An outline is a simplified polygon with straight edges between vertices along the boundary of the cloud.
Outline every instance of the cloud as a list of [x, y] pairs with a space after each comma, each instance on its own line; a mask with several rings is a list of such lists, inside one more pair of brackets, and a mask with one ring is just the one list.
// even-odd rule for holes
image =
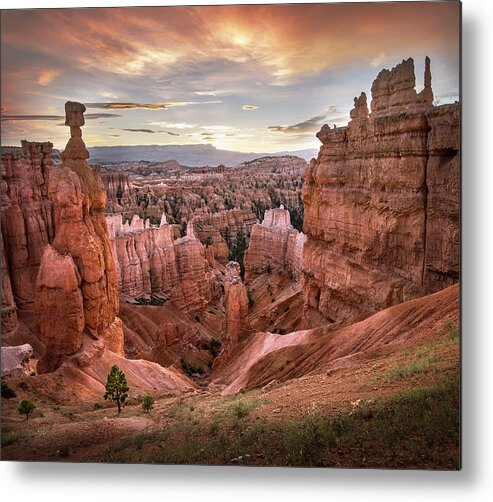
[[123, 116], [124, 115], [113, 113], [90, 113], [84, 115], [85, 118], [91, 120], [91, 119], [108, 118], [122, 118]]
[[380, 52], [375, 58], [371, 60], [370, 65], [371, 67], [376, 68], [381, 66], [386, 57], [386, 53], [384, 52]]
[[290, 134], [313, 133], [315, 129], [321, 126], [323, 121], [327, 119], [327, 114], [317, 115], [306, 120], [293, 125], [283, 125], [269, 126], [267, 130], [274, 132], [280, 132]]
[[167, 105], [163, 103], [159, 104], [151, 104], [135, 103], [109, 102], [104, 103], [87, 103], [84, 105], [88, 108], [107, 109], [123, 110], [136, 109], [164, 110], [167, 109]]
[[254, 105], [243, 105], [242, 108], [244, 110], [253, 110], [258, 109], [258, 106]]
[[195, 91], [196, 96], [197, 95], [204, 96], [227, 96], [232, 94], [234, 93], [230, 90], [214, 90], [210, 91]]
[[127, 132], [143, 133], [150, 134], [157, 134], [161, 133], [162, 134], [166, 134], [174, 136], [180, 136], [180, 134], [168, 131], [150, 129], [142, 128], [123, 128], [120, 130]]
[[61, 71], [59, 70], [47, 69], [49, 70], [42, 70], [39, 75], [38, 78], [37, 83], [42, 86], [46, 86], [52, 82], [60, 75]]
[[175, 122], [155, 121], [151, 121], [153, 122], [147, 122], [151, 125], [153, 125], [165, 128], [178, 129], [191, 129], [197, 127], [197, 125], [195, 124], [191, 124], [184, 122], [178, 122], [180, 123]]
[[[60, 115], [2, 115], [1, 120], [4, 121], [47, 121], [64, 120], [66, 116]], [[94, 114], [85, 114], [85, 119], [91, 120], [95, 119], [104, 118], [119, 118], [123, 116], [119, 114], [109, 113], [96, 113]], [[56, 125], [65, 125], [64, 123]]]
[[160, 132], [163, 132], [150, 129], [143, 129], [125, 128], [121, 129], [126, 132], [130, 132], [145, 133], [152, 134]]
[[345, 121], [349, 118], [342, 113], [336, 105], [330, 105], [325, 113], [315, 116], [301, 122], [291, 125], [283, 125], [269, 126], [267, 129], [272, 132], [278, 132], [282, 133], [303, 135], [312, 134], [323, 125], [326, 121], [337, 122]]
[[222, 103], [222, 101], [213, 100], [215, 101], [172, 101], [161, 103], [145, 103], [123, 102], [114, 102], [92, 103], [87, 103], [84, 105], [88, 108], [107, 109], [123, 110], [136, 109], [159, 110], [166, 110], [171, 107], [177, 107], [197, 105]]
[[228, 132], [233, 131], [236, 129], [235, 128], [231, 126], [221, 125], [211, 125], [207, 126], [201, 126], [201, 129], [204, 129], [209, 131], [220, 132]]
[[47, 121], [60, 120], [65, 119], [65, 116], [57, 115], [2, 115], [1, 120], [6, 122], [7, 121]]
[[109, 136], [114, 137], [120, 137], [120, 135], [118, 134], [112, 134]]

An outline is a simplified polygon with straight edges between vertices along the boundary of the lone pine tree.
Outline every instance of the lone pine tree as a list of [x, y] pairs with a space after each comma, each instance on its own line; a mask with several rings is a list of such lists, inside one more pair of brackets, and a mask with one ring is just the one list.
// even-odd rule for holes
[[115, 363], [111, 369], [107, 379], [106, 387], [106, 391], [104, 395], [104, 399], [111, 399], [117, 403], [118, 411], [119, 415], [121, 411], [121, 407], [125, 405], [129, 390], [124, 373], [123, 373]]

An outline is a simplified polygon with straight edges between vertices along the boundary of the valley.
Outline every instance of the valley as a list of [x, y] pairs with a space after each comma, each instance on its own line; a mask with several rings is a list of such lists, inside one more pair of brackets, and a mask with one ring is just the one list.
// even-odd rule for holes
[[[269, 155], [228, 165], [189, 167], [172, 158], [152, 161], [116, 159], [88, 164], [89, 152], [82, 138], [86, 105], [68, 100], [64, 109], [71, 136], [59, 160], [50, 142], [22, 142], [21, 147], [2, 147], [2, 356], [2, 381], [16, 396], [2, 399], [2, 458], [28, 460], [455, 469], [459, 468], [460, 332], [459, 307], [459, 200], [460, 186], [459, 103], [434, 106], [430, 59], [425, 58], [424, 87], [417, 93], [414, 61], [409, 58], [390, 70], [382, 70], [373, 82], [369, 106], [365, 92], [355, 99], [347, 127], [323, 126], [317, 136], [322, 145], [317, 156], [309, 162], [292, 154]], [[114, 404], [103, 400], [108, 373], [115, 364], [124, 372], [129, 389], [127, 404], [118, 415]], [[19, 400], [32, 399], [36, 406], [29, 418], [18, 415]], [[141, 407], [146, 394], [155, 402], [149, 413]]]

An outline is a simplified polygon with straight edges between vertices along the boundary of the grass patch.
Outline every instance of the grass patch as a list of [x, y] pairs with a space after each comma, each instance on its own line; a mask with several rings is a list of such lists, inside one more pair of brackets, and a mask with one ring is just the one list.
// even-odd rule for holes
[[1, 437], [1, 446], [2, 448], [13, 444], [21, 440], [23, 440], [29, 437], [30, 435], [25, 432], [19, 431], [12, 431], [8, 432], [2, 432]]
[[361, 401], [351, 413], [346, 412], [333, 416], [326, 415], [322, 410], [315, 410], [298, 419], [253, 420], [242, 410], [254, 408], [260, 400], [245, 401], [240, 399], [195, 423], [178, 418], [163, 431], [130, 436], [111, 450], [111, 461], [131, 461], [137, 456], [145, 462], [168, 464], [219, 464], [313, 466], [454, 469], [459, 468], [459, 388], [457, 379], [433, 386], [420, 386], [380, 401]]
[[427, 372], [437, 360], [436, 355], [422, 357], [410, 363], [402, 365], [400, 364], [395, 364], [388, 368], [385, 373], [385, 381], [390, 382], [411, 377], [411, 376]]
[[135, 449], [139, 450], [143, 448], [146, 444], [155, 442], [160, 441], [166, 441], [169, 437], [169, 433], [161, 431], [153, 431], [151, 432], [144, 432], [136, 434], [131, 435], [123, 438], [116, 443], [111, 449], [110, 454], [114, 454], [122, 452], [129, 449]]

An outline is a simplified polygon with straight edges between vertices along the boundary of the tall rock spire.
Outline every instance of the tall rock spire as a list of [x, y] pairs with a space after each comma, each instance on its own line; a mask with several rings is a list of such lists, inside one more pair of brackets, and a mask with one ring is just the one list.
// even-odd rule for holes
[[90, 157], [83, 140], [81, 128], [85, 123], [84, 114], [86, 108], [82, 103], [67, 101], [65, 105], [66, 120], [64, 124], [70, 127], [70, 131], [71, 137], [67, 144], [65, 149], [61, 156], [63, 160], [78, 159], [84, 160]]

